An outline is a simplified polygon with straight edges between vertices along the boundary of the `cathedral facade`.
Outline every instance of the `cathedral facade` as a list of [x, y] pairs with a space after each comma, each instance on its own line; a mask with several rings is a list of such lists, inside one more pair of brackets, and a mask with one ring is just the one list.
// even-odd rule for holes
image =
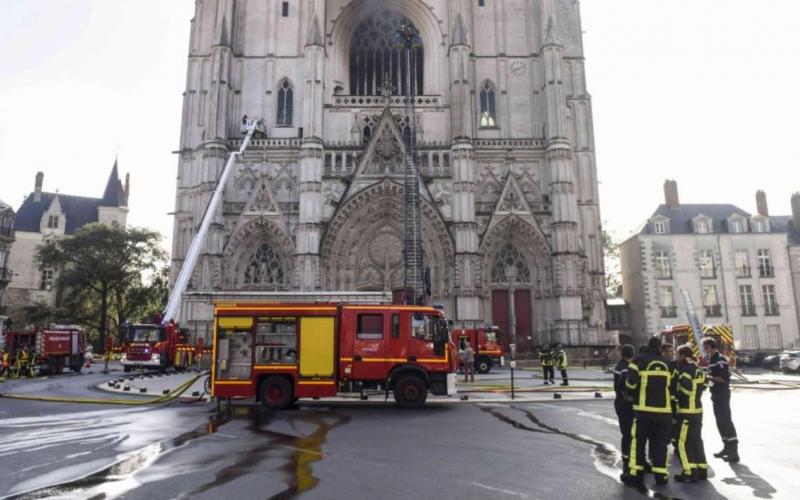
[[[590, 97], [586, 89], [578, 1], [572, 0], [197, 0], [192, 27], [183, 111], [173, 245], [173, 278], [177, 273], [230, 151], [242, 144], [241, 117], [264, 118], [267, 129], [236, 162], [182, 308], [180, 320], [201, 332], [209, 328], [211, 298], [281, 291], [396, 291], [403, 288], [404, 172], [407, 134], [415, 133], [421, 183], [422, 239], [434, 302], [444, 303], [447, 315], [461, 325], [496, 324], [504, 331], [514, 331], [521, 348], [548, 341], [583, 347], [606, 344], [601, 234]], [[408, 52], [397, 43], [396, 31], [409, 22], [419, 31], [419, 42]], [[414, 94], [414, 124], [404, 110], [407, 90]]]

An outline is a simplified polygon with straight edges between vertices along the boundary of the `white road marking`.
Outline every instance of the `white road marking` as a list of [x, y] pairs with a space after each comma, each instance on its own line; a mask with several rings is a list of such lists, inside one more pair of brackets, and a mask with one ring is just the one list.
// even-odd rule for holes
[[521, 498], [529, 498], [529, 496], [523, 493], [513, 491], [494, 487], [473, 481], [471, 484], [477, 487], [491, 491], [501, 493], [503, 493], [507, 495], [516, 497]]

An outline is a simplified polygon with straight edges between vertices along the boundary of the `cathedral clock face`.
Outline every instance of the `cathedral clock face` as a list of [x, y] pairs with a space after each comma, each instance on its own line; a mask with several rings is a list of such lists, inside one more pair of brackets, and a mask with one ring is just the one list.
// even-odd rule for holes
[[509, 70], [512, 76], [516, 77], [520, 77], [525, 75], [527, 71], [527, 65], [522, 61], [515, 61], [510, 64]]

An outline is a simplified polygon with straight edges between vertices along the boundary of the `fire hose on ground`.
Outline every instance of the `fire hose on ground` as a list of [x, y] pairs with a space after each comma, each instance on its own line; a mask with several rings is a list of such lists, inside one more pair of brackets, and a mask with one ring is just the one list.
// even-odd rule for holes
[[69, 403], [134, 406], [155, 405], [168, 403], [177, 398], [202, 377], [207, 375], [209, 372], [203, 372], [188, 380], [169, 393], [152, 399], [115, 399], [93, 398], [78, 398], [54, 396], [39, 396], [20, 394], [12, 394], [0, 393], [0, 398], [46, 402]]

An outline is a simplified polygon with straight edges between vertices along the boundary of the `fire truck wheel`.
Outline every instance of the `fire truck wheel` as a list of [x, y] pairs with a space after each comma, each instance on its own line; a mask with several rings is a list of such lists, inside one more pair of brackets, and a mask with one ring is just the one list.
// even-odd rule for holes
[[270, 376], [263, 380], [260, 386], [259, 393], [260, 399], [263, 405], [272, 410], [282, 410], [289, 406], [293, 400], [293, 392], [291, 383], [286, 378], [279, 376]]
[[395, 383], [394, 390], [394, 397], [397, 405], [403, 408], [417, 408], [423, 406], [427, 397], [427, 389], [424, 381], [412, 374], [401, 375], [399, 380]]
[[131, 366], [124, 366], [123, 368], [125, 373], [127, 373], [131, 372], [132, 368]]
[[480, 374], [485, 374], [490, 372], [492, 366], [491, 359], [484, 357], [479, 357], [476, 361], [475, 366], [476, 372]]

